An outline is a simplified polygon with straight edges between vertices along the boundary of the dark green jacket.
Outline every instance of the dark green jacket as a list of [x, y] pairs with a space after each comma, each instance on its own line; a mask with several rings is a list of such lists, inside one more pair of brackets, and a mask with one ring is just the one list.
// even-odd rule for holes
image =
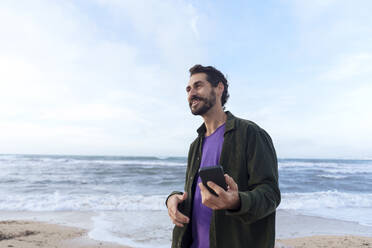
[[[225, 129], [223, 146], [220, 158], [220, 163], [223, 167], [225, 172], [233, 178], [238, 185], [241, 207], [238, 211], [220, 210], [213, 211], [210, 228], [210, 248], [237, 248], [241, 247], [258, 248], [273, 248], [275, 241], [275, 211], [281, 199], [278, 183], [278, 170], [276, 153], [271, 139], [267, 133], [253, 122], [234, 117], [230, 112], [226, 112], [227, 118]], [[172, 248], [183, 248], [190, 247], [192, 241], [191, 228], [192, 204], [197, 175], [201, 160], [203, 139], [206, 131], [204, 123], [198, 130], [199, 135], [191, 145], [189, 150], [185, 184], [185, 190], [188, 194], [188, 198], [179, 205], [179, 210], [190, 218], [191, 222], [182, 228], [175, 226], [173, 231]], [[172, 195], [181, 192], [172, 192]]]

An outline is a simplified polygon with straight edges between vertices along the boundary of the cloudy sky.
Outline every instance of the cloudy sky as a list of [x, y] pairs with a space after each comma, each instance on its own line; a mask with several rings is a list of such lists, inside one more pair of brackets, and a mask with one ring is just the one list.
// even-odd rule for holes
[[196, 135], [195, 130], [203, 120], [191, 114], [187, 105], [185, 87], [188, 81], [188, 68], [197, 63], [215, 66], [227, 75], [230, 82], [230, 98], [226, 106], [234, 115], [254, 121], [270, 133], [280, 158], [372, 158], [372, 26], [372, 1], [320, 0], [233, 1], [139, 0], [134, 1], [118, 0], [45, 1], [39, 0], [25, 1], [1, 0], [0, 8], [0, 154], [55, 154], [122, 155], [186, 156], [189, 145]]

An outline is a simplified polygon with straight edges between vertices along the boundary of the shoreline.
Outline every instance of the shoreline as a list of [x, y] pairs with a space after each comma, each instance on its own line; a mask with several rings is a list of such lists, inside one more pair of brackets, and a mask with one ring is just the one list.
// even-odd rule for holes
[[348, 221], [330, 218], [306, 215], [302, 214], [292, 211], [279, 209], [277, 210], [276, 227], [276, 238], [281, 239], [298, 238], [312, 236], [321, 236], [325, 235], [334, 236], [346, 236], [350, 235], [355, 236], [372, 237], [372, 226], [363, 225], [357, 222]]
[[[33, 212], [25, 211], [0, 211], [0, 248], [5, 247], [34, 248], [46, 247], [69, 248], [84, 248], [93, 247], [110, 248], [137, 248], [136, 244], [119, 241], [122, 245], [115, 243], [115, 240], [107, 239], [108, 242], [101, 241], [93, 239], [90, 233], [94, 227], [93, 218], [102, 212], [84, 211]], [[320, 217], [302, 215], [288, 210], [277, 210], [276, 242], [277, 240], [276, 248], [303, 248], [338, 247], [342, 248], [351, 247], [372, 247], [372, 226], [364, 226], [357, 223]], [[138, 246], [152, 247], [144, 243]]]
[[[130, 247], [107, 242], [97, 241], [89, 238], [87, 234], [88, 230], [65, 226], [61, 225], [34, 221], [8, 220], [6, 221], [0, 221], [0, 247], [36, 248], [46, 248], [48, 247], [63, 248], [132, 248]], [[322, 235], [318, 236], [310, 236], [294, 238], [280, 239], [276, 240], [275, 248], [320, 248], [324, 247], [331, 248], [372, 247], [372, 237], [367, 237], [351, 235], [342, 235], [338, 236], [332, 235]]]

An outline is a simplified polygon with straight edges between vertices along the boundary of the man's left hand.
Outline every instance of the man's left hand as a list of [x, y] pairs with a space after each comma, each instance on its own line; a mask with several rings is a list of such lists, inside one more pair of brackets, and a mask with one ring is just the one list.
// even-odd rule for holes
[[223, 209], [236, 210], [240, 208], [240, 200], [238, 192], [238, 187], [233, 178], [226, 174], [225, 175], [225, 180], [229, 190], [226, 191], [222, 188], [213, 182], [208, 180], [207, 184], [210, 188], [214, 190], [218, 196], [213, 195], [202, 183], [199, 183], [202, 199], [202, 204], [214, 210], [219, 210]]

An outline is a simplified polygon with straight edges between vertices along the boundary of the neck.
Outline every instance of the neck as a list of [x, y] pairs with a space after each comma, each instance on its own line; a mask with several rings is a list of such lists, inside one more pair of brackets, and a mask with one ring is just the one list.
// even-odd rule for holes
[[207, 113], [202, 116], [204, 120], [204, 123], [206, 127], [206, 132], [205, 136], [209, 136], [210, 135], [219, 127], [225, 123], [227, 118], [226, 114], [223, 110], [221, 106], [219, 107], [213, 108], [208, 111]]

